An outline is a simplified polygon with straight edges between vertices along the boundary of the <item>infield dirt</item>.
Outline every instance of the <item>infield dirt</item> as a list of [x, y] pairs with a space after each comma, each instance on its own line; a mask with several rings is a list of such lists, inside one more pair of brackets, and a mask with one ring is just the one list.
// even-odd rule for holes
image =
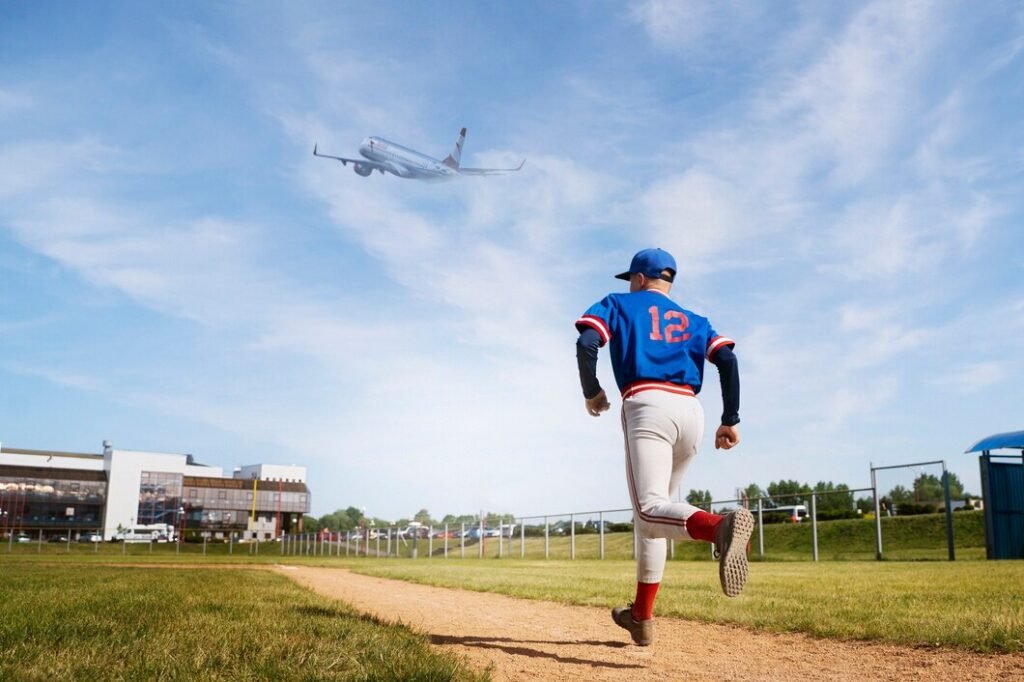
[[657, 619], [654, 645], [643, 648], [632, 645], [626, 633], [611, 622], [608, 610], [513, 598], [495, 594], [446, 589], [358, 575], [345, 570], [279, 565], [275, 570], [322, 595], [344, 601], [360, 611], [390, 622], [400, 622], [428, 635], [433, 644], [466, 656], [476, 667], [491, 668], [494, 680], [636, 680], [641, 679], [703, 681], [717, 680], [798, 681], [873, 680], [1001, 680], [1024, 679], [1024, 654], [987, 655], [946, 649], [838, 641], [791, 634], [781, 635], [665, 618]]

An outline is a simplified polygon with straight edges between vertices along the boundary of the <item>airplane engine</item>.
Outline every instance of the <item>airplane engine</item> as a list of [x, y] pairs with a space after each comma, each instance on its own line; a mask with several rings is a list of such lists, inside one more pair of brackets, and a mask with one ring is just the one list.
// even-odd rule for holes
[[358, 163], [353, 163], [353, 169], [355, 173], [363, 177], [367, 177], [373, 172], [373, 168], [374, 167]]

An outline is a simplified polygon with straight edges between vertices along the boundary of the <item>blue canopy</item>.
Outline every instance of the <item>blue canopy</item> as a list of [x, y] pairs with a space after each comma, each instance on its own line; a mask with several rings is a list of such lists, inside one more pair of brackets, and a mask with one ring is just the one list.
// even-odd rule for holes
[[1024, 450], [1024, 431], [1018, 431], [991, 435], [981, 440], [964, 452], [968, 453], [1004, 448], [1020, 449]]

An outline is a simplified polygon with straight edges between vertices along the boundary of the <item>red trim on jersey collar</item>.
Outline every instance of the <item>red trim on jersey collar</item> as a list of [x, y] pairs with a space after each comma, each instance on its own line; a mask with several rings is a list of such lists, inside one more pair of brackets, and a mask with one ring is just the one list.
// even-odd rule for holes
[[694, 396], [696, 391], [689, 385], [685, 385], [659, 381], [641, 380], [628, 385], [622, 392], [622, 398], [627, 399], [641, 392], [649, 390], [660, 390], [681, 395]]

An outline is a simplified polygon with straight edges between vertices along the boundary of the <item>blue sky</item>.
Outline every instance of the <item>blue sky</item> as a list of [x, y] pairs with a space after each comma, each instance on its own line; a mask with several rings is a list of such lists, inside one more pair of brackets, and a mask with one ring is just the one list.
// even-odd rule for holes
[[[785, 479], [868, 485], [868, 465], [943, 459], [977, 493], [977, 460], [962, 451], [985, 434], [1023, 428], [1024, 244], [1024, 12], [1018, 3], [832, 3], [652, 2], [628, 3], [3, 3], [0, 10], [0, 442], [13, 447], [98, 452], [103, 438], [120, 448], [188, 453], [224, 468], [260, 461], [308, 466], [315, 515], [353, 504], [378, 517], [492, 511], [545, 514], [627, 506], [620, 428], [614, 412], [596, 420], [585, 414], [574, 362], [574, 317], [621, 283], [613, 279], [637, 249], [657, 245], [674, 252], [681, 270], [673, 295], [736, 340], [742, 380], [742, 445], [729, 453], [715, 452], [709, 437], [722, 407], [713, 370], [702, 398], [709, 422], [703, 451], [682, 485], [730, 498], [736, 487]], [[463, 126], [470, 128], [462, 161], [479, 166], [528, 163], [519, 175], [428, 185], [377, 175], [364, 179], [310, 151], [349, 155], [372, 133], [442, 158]], [[598, 373], [605, 387], [615, 387], [605, 355]]]

